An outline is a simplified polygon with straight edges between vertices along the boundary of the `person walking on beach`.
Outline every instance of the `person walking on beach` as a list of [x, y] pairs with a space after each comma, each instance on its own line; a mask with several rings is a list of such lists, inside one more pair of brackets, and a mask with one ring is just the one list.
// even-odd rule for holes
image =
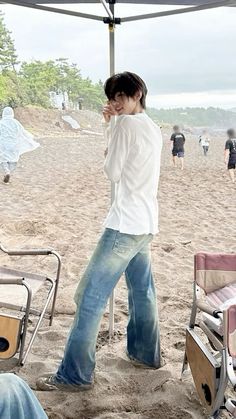
[[172, 143], [172, 149], [173, 163], [175, 168], [177, 165], [177, 159], [180, 159], [181, 166], [181, 170], [185, 169], [184, 168], [184, 151], [185, 137], [180, 131], [180, 130], [179, 126], [175, 125], [173, 128], [173, 133], [171, 136], [170, 140]]
[[207, 156], [207, 154], [209, 150], [210, 140], [209, 136], [208, 136], [206, 131], [203, 131], [203, 134], [200, 136], [199, 143], [202, 147], [203, 148], [203, 152], [204, 156]]
[[235, 182], [235, 178], [236, 158], [236, 133], [234, 129], [229, 129], [227, 132], [228, 140], [227, 140], [225, 145], [224, 160], [229, 172], [230, 178], [234, 184]]
[[16, 169], [17, 165], [20, 155], [26, 152], [31, 151], [39, 147], [39, 144], [33, 140], [33, 136], [23, 128], [19, 121], [14, 118], [14, 110], [10, 107], [4, 107], [2, 114], [2, 118], [0, 121], [0, 165], [2, 170], [4, 174], [3, 182], [7, 184], [10, 180], [10, 176], [12, 172]]
[[[96, 342], [102, 317], [110, 294], [124, 272], [128, 289], [129, 311], [129, 320], [127, 328], [127, 355], [134, 362], [155, 368], [161, 368], [160, 341], [156, 292], [151, 268], [150, 243], [158, 230], [158, 213], [157, 190], [159, 180], [162, 139], [160, 128], [144, 113], [147, 89], [143, 80], [136, 74], [129, 72], [123, 72], [110, 77], [105, 84], [105, 91], [108, 101], [103, 112], [108, 129], [111, 133], [104, 168], [109, 180], [115, 183], [115, 196], [104, 225], [105, 229], [76, 290], [75, 299], [77, 309], [73, 325], [68, 338], [63, 359], [56, 373], [43, 376], [37, 380], [37, 388], [43, 390], [57, 390], [78, 391], [91, 388], [94, 374]], [[116, 115], [116, 122], [113, 130], [111, 121]]]

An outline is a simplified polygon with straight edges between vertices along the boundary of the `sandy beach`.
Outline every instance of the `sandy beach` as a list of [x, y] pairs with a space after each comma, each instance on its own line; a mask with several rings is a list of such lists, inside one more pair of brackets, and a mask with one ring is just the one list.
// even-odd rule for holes
[[[193, 267], [193, 256], [198, 251], [221, 252], [236, 252], [236, 241], [234, 224], [236, 185], [231, 184], [223, 162], [223, 153], [225, 138], [213, 137], [208, 157], [204, 157], [198, 139], [186, 134], [186, 155], [184, 171], [172, 167], [168, 130], [163, 130], [164, 142], [159, 192], [160, 214], [160, 233], [152, 243], [153, 268], [158, 295], [162, 349], [166, 364], [161, 370], [142, 369], [132, 366], [125, 354], [127, 314], [127, 289], [122, 277], [115, 292], [115, 336], [112, 342], [108, 342], [108, 312], [104, 316], [98, 341], [97, 362], [94, 388], [86, 393], [72, 394], [60, 392], [35, 392], [50, 419], [126, 419], [168, 419], [198, 419], [207, 417], [200, 403], [190, 375], [182, 381], [180, 379], [185, 340], [185, 328], [189, 319], [192, 295]], [[102, 136], [81, 131], [72, 135], [50, 136], [37, 138], [41, 145], [39, 149], [22, 157], [9, 185], [0, 184], [0, 225], [1, 241], [7, 248], [26, 247], [52, 247], [62, 255], [63, 266], [54, 322], [50, 328], [45, 320], [39, 332], [25, 366], [20, 369], [14, 366], [14, 360], [0, 362], [0, 369], [6, 371], [15, 370], [35, 389], [36, 377], [47, 372], [54, 372], [62, 357], [67, 335], [73, 320], [74, 309], [73, 296], [78, 282], [99, 237], [110, 200], [110, 186], [103, 172], [103, 153], [106, 145]], [[43, 257], [36, 263], [29, 258], [18, 259], [14, 257], [10, 265], [43, 273], [53, 268], [52, 262]], [[2, 265], [10, 264], [9, 258], [1, 253], [0, 260]], [[101, 127], [97, 126], [95, 131], [101, 133]]]

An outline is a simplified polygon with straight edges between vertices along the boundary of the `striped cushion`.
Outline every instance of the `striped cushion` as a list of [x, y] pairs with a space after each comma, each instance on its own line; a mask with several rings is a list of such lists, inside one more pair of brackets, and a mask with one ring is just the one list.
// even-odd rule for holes
[[195, 281], [207, 294], [224, 287], [229, 284], [236, 283], [236, 254], [217, 254], [199, 253], [195, 255]]
[[[208, 303], [212, 306], [217, 308], [224, 309], [223, 305], [228, 301], [233, 299], [235, 298], [236, 300], [236, 283], [225, 286], [225, 287], [222, 288], [207, 294], [206, 299]], [[231, 302], [233, 305], [234, 301], [231, 301], [228, 306], [229, 306]]]
[[[232, 357], [236, 360], [236, 284], [232, 284], [219, 290], [209, 293], [206, 297], [207, 302], [212, 306], [221, 310], [227, 310], [228, 320], [228, 326], [227, 337], [229, 352]], [[203, 321], [211, 328], [220, 335], [223, 336], [223, 326], [220, 320], [215, 318], [211, 316], [206, 313], [203, 313], [202, 316]]]
[[228, 310], [228, 346], [230, 355], [234, 358], [236, 358], [236, 305], [232, 305]]

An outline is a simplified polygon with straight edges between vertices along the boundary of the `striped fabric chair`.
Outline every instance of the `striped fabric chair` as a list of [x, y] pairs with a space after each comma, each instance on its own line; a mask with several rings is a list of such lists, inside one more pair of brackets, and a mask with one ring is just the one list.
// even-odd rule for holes
[[225, 394], [228, 384], [232, 384], [234, 389], [236, 389], [236, 376], [235, 372], [236, 362], [236, 254], [219, 254], [197, 253], [194, 259], [194, 291], [193, 302], [189, 326], [186, 330], [186, 346], [183, 367], [183, 374], [189, 364], [198, 394], [202, 402], [207, 409], [211, 418], [218, 418], [222, 409], [227, 409], [236, 418], [236, 402], [230, 398], [226, 399]]

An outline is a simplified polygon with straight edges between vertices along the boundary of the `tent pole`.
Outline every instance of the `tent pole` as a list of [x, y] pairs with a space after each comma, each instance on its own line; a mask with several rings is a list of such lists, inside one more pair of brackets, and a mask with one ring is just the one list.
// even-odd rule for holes
[[[114, 24], [113, 22], [109, 24], [109, 44], [110, 62], [110, 76], [112, 76], [115, 72], [115, 22]], [[109, 7], [113, 16], [114, 16], [114, 4], [109, 4]]]
[[235, 0], [219, 0], [217, 1], [209, 2], [196, 6], [187, 7], [171, 10], [161, 12], [145, 14], [121, 18], [121, 22], [128, 22], [141, 20], [155, 18], [159, 17], [163, 17], [181, 14], [187, 13], [191, 13], [199, 11], [208, 10], [217, 8], [225, 6], [234, 6], [235, 4]]
[[[108, 24], [109, 28], [109, 51], [110, 71], [110, 76], [112, 76], [115, 72], [115, 24], [116, 23], [112, 22]], [[109, 302], [109, 341], [114, 335], [114, 291], [113, 289]], [[112, 204], [114, 200], [115, 188], [115, 184], [111, 182], [111, 204]], [[114, 4], [110, 3], [109, 6], [114, 19]], [[114, 118], [112, 118], [111, 123], [111, 131], [113, 130], [114, 126]]]
[[72, 16], [90, 19], [101, 21], [104, 21], [104, 18], [102, 16], [98, 16], [85, 13], [78, 12], [70, 10], [56, 8], [54, 7], [45, 6], [42, 4], [31, 3], [26, 1], [20, 0], [22, 1], [12, 0], [5, 0], [4, 3], [22, 7], [30, 8], [38, 10], [44, 10], [42, 11], [57, 13]]

